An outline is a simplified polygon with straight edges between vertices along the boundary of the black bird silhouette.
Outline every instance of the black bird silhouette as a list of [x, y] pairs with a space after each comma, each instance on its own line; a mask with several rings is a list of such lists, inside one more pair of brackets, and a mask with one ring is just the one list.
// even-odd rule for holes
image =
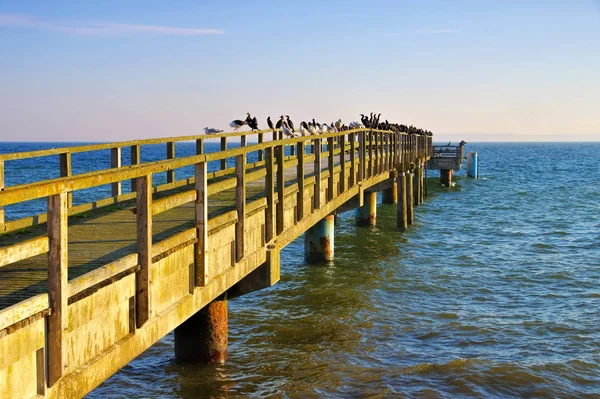
[[280, 119], [276, 124], [276, 128], [279, 129], [281, 128], [282, 124], [283, 123], [285, 122], [283, 114], [282, 116], [281, 114]]
[[289, 115], [286, 115], [287, 121], [288, 126], [292, 132], [295, 132], [294, 125], [292, 121], [290, 119]]
[[308, 124], [304, 121], [302, 121], [300, 125], [300, 127], [304, 127], [307, 131], [308, 129]]
[[361, 121], [364, 126], [368, 128], [370, 127], [369, 119], [364, 114], [360, 114], [361, 116]]
[[252, 131], [255, 130], [259, 130], [257, 122], [257, 118], [255, 117], [254, 117], [247, 121], [248, 125], [251, 129]]
[[275, 130], [275, 128], [271, 120], [270, 115], [267, 119], [267, 124], [269, 128], [269, 129], [274, 130]]

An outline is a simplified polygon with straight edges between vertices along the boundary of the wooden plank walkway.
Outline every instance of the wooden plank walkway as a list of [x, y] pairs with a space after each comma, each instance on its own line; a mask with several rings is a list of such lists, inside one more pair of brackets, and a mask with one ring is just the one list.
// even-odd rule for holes
[[[136, 223], [136, 215], [132, 212], [135, 202], [130, 200], [123, 203], [83, 215], [75, 215], [69, 219], [68, 242], [68, 276], [71, 280], [97, 268], [117, 260], [136, 251], [137, 228]], [[47, 282], [48, 272], [48, 258], [43, 254], [0, 268], [0, 310], [38, 294], [48, 292]], [[153, 217], [153, 244], [158, 242], [194, 226], [194, 206], [193, 202], [169, 210]], [[209, 199], [209, 219], [234, 209], [235, 201], [235, 189], [230, 189], [219, 193], [218, 198]], [[30, 229], [26, 234], [14, 234], [3, 238], [1, 247], [8, 246], [46, 233], [46, 223]], [[264, 178], [247, 183], [247, 197], [249, 201], [265, 198]], [[297, 182], [296, 167], [288, 167], [285, 172], [286, 187]], [[310, 162], [305, 165], [305, 177], [314, 176], [314, 162]], [[183, 190], [179, 188], [162, 194], [159, 198]], [[326, 169], [328, 161], [325, 157], [321, 160], [322, 169]], [[339, 165], [340, 157], [336, 155], [334, 164]], [[189, 190], [194, 187], [182, 187]]]
[[[7, 222], [0, 213], [0, 382], [0, 397], [81, 398], [172, 330], [227, 292], [245, 293], [272, 285], [279, 279], [279, 250], [320, 221], [338, 211], [362, 205], [368, 192], [372, 204], [373, 192], [397, 186], [399, 221], [412, 223], [413, 185], [415, 181], [415, 204], [422, 200], [422, 168], [430, 155], [431, 137], [362, 129], [312, 137], [285, 139], [207, 154], [202, 153], [202, 139], [197, 139], [197, 155], [175, 159], [173, 139], [149, 140], [166, 143], [168, 160], [139, 164], [139, 146], [145, 142], [114, 143], [75, 148], [79, 152], [110, 148], [113, 168], [70, 176], [70, 153], [64, 149], [44, 151], [61, 156], [62, 178], [6, 188], [0, 192], [0, 207], [40, 198], [48, 198], [48, 214]], [[71, 192], [111, 184], [112, 197], [82, 206], [69, 206]], [[327, 148], [284, 158], [286, 145], [301, 149], [304, 144], [321, 142]], [[130, 146], [137, 164], [121, 167], [120, 156], [122, 146]], [[35, 154], [0, 154], [0, 176], [4, 161], [39, 156]], [[189, 166], [194, 167], [194, 177], [176, 180], [174, 170]], [[136, 179], [137, 192], [122, 194], [120, 182]], [[264, 161], [246, 165], [248, 153], [264, 150]], [[152, 188], [152, 175], [167, 172], [167, 184]], [[208, 175], [207, 164], [219, 160], [222, 170]], [[235, 158], [235, 168], [226, 169], [226, 159]], [[223, 134], [222, 141], [233, 134]]]

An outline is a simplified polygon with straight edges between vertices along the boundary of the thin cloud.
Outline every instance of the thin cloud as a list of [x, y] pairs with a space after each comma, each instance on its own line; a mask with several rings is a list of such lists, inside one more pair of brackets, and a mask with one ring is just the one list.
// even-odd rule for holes
[[218, 29], [194, 28], [183, 28], [167, 26], [103, 22], [74, 20], [64, 21], [19, 14], [0, 13], [0, 26], [54, 31], [75, 35], [116, 36], [143, 34], [178, 35], [183, 36], [210, 35], [220, 35], [226, 33]]
[[460, 32], [460, 30], [458, 29], [434, 29], [430, 30], [418, 30], [414, 33], [419, 34], [451, 34]]

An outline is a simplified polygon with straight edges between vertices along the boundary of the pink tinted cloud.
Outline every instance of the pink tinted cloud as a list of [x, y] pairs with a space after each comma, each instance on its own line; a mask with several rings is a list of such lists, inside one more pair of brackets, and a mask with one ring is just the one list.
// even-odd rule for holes
[[196, 28], [184, 28], [156, 25], [148, 25], [90, 21], [68, 20], [64, 21], [19, 14], [0, 13], [0, 26], [54, 31], [77, 35], [123, 36], [123, 35], [146, 34], [175, 35], [187, 36], [204, 35], [217, 35], [224, 34], [224, 31], [218, 29]]

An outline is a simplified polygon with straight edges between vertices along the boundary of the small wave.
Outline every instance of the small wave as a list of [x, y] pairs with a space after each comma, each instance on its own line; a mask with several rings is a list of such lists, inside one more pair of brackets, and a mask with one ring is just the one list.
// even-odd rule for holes
[[531, 245], [531, 247], [536, 248], [544, 249], [548, 249], [552, 248], [552, 245], [547, 244], [543, 243], [535, 243]]
[[403, 370], [402, 374], [424, 374], [432, 372], [441, 373], [447, 373], [455, 371], [459, 371], [471, 365], [475, 365], [478, 363], [484, 363], [489, 362], [485, 359], [469, 358], [458, 358], [445, 363], [440, 364], [430, 363], [422, 363], [412, 366], [408, 367]]

